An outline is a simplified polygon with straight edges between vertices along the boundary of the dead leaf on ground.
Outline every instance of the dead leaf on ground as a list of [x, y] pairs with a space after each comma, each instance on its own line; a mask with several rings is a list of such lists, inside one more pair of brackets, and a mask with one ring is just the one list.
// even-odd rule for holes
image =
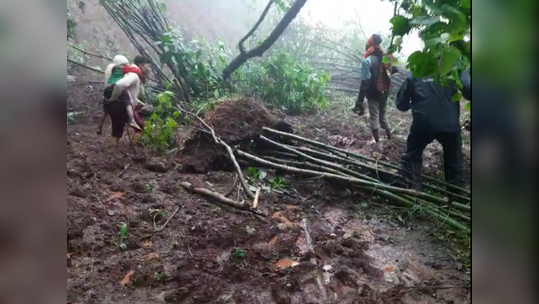
[[67, 259], [71, 259], [71, 257], [75, 254], [73, 253], [67, 253]]
[[144, 257], [143, 256], [144, 260], [149, 261], [149, 260], [158, 259], [159, 257], [158, 253], [152, 252], [148, 254], [147, 253]]
[[288, 205], [285, 207], [289, 210], [296, 210], [300, 209], [300, 207], [295, 205]]
[[151, 248], [153, 245], [152, 241], [148, 241], [150, 240], [142, 242], [140, 246], [143, 248]]
[[280, 211], [276, 211], [272, 216], [273, 219], [277, 219], [283, 223], [290, 227], [294, 225], [294, 223], [289, 220], [289, 219], [282, 215]]
[[299, 262], [289, 259], [281, 259], [274, 264], [274, 266], [280, 269], [284, 269], [294, 267], [299, 265]]
[[120, 284], [123, 286], [125, 286], [129, 284], [131, 280], [131, 276], [136, 272], [134, 270], [130, 270], [124, 277], [121, 281]]
[[394, 267], [390, 266], [386, 267], [384, 269], [385, 272], [393, 272], [394, 271]]
[[112, 192], [109, 198], [109, 200], [114, 199], [118, 199], [123, 197], [123, 193], [121, 192]]

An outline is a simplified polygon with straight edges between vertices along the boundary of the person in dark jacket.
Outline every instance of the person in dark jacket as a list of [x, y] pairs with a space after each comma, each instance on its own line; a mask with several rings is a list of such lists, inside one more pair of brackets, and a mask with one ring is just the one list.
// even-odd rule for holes
[[[432, 77], [418, 78], [410, 76], [405, 81], [397, 94], [395, 107], [404, 112], [412, 109], [413, 120], [407, 140], [406, 151], [401, 159], [401, 174], [407, 183], [407, 187], [422, 191], [421, 171], [422, 167], [422, 154], [427, 145], [436, 139], [443, 147], [444, 171], [446, 182], [457, 187], [464, 187], [465, 183], [463, 178], [462, 159], [462, 143], [460, 121], [460, 103], [451, 100], [457, 90], [456, 85], [443, 86], [435, 82]], [[461, 77], [465, 86], [463, 93], [464, 97], [470, 98], [470, 82]]]

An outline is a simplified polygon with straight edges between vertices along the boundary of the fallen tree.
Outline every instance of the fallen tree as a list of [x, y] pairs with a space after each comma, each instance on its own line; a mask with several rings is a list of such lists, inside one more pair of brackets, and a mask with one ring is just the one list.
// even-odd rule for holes
[[[230, 163], [229, 169], [237, 173], [241, 182], [239, 184], [250, 201], [254, 196], [247, 181], [242, 176], [239, 161], [248, 166], [268, 168], [295, 175], [314, 177], [345, 185], [355, 191], [367, 192], [384, 199], [388, 202], [416, 210], [440, 221], [461, 232], [470, 233], [470, 216], [471, 210], [470, 191], [451, 185], [432, 177], [424, 176], [425, 184], [425, 192], [419, 192], [399, 186], [400, 179], [397, 171], [399, 167], [393, 164], [379, 161], [353, 152], [338, 148], [284, 131], [271, 128], [262, 124], [274, 124], [271, 119], [259, 120], [246, 127], [234, 123], [234, 119], [245, 120], [245, 114], [229, 115], [223, 115], [230, 113], [248, 113], [244, 109], [251, 108], [263, 114], [260, 101], [244, 99], [225, 103], [224, 110], [217, 109], [206, 121], [191, 113], [200, 123], [194, 138], [186, 140], [187, 144], [181, 152], [185, 158], [190, 152], [194, 156], [199, 155], [201, 151], [191, 148], [201, 146], [201, 134], [207, 134], [206, 141], [214, 142], [214, 148], [224, 156], [218, 161]], [[250, 144], [246, 145], [244, 139], [240, 134], [247, 131]], [[219, 116], [227, 121], [226, 125], [216, 120]], [[243, 203], [232, 204], [227, 202], [229, 206], [244, 206]], [[235, 128], [239, 127], [244, 130], [229, 130], [230, 127]], [[251, 204], [250, 208], [257, 208]]]

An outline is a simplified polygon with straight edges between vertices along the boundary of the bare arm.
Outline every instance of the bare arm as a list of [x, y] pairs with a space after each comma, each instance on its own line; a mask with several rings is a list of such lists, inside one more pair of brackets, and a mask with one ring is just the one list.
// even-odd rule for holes
[[139, 81], [138, 75], [134, 73], [128, 73], [114, 85], [114, 87], [113, 91], [109, 100], [117, 100], [117, 99], [122, 93], [125, 89], [133, 84], [137, 81]]

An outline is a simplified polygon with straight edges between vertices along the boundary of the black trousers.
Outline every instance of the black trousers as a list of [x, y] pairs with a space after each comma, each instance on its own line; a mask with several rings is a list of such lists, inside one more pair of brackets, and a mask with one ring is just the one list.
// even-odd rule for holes
[[367, 92], [370, 82], [369, 80], [364, 80], [366, 81], [362, 81], [360, 86], [360, 90], [358, 94], [358, 97], [355, 104], [355, 109], [357, 110], [361, 110], [363, 113], [364, 109], [363, 104], [364, 104], [364, 100], [366, 97]]
[[436, 140], [442, 145], [443, 149], [444, 173], [446, 182], [455, 186], [465, 188], [465, 183], [463, 177], [462, 146], [461, 132], [430, 132], [427, 128], [412, 124], [409, 135], [407, 139], [407, 146], [405, 154], [401, 157], [401, 174], [407, 183], [406, 187], [422, 191], [422, 185], [421, 171], [422, 167], [422, 158], [423, 152], [427, 145]]

